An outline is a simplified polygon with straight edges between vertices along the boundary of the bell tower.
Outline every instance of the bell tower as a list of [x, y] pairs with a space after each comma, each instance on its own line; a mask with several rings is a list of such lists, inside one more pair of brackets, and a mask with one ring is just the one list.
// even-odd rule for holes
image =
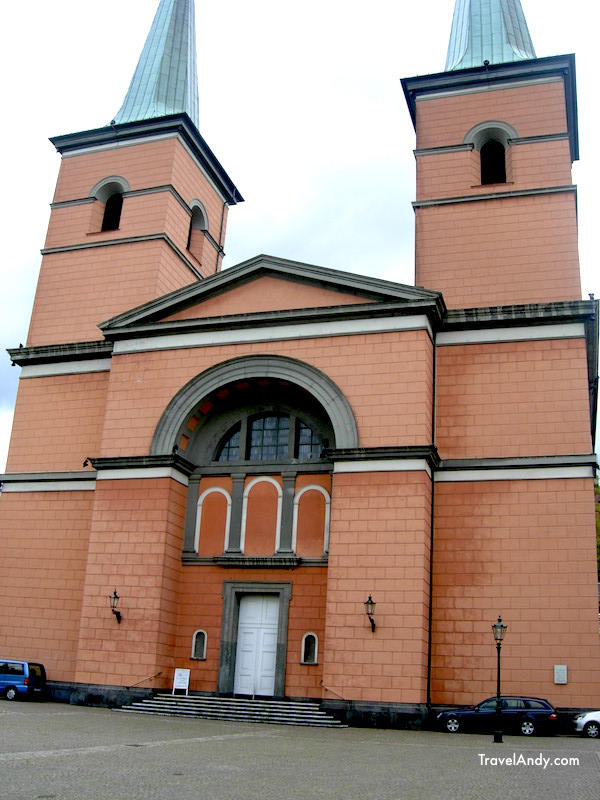
[[449, 308], [465, 308], [577, 300], [581, 298], [577, 238], [576, 187], [572, 184], [571, 165], [578, 157], [578, 143], [574, 56], [570, 55], [537, 59], [519, 0], [456, 0], [445, 72], [401, 81], [416, 131], [417, 190], [414, 205], [416, 231], [415, 284], [440, 290]]
[[244, 199], [199, 133], [198, 90], [195, 37], [194, 0], [161, 0], [123, 105], [110, 124], [102, 128], [55, 137], [51, 140], [62, 157], [50, 218], [28, 339], [29, 347], [102, 339], [97, 325], [112, 316], [220, 271], [222, 262], [228, 207]]

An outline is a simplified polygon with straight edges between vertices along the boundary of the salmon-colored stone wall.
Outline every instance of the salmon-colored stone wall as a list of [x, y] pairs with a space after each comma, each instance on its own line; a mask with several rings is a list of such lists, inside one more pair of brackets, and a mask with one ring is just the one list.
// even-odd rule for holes
[[[320, 698], [322, 694], [323, 661], [325, 649], [325, 611], [327, 576], [327, 567], [299, 567], [291, 571], [275, 569], [225, 569], [211, 566], [187, 565], [183, 567], [177, 643], [175, 649], [174, 667], [191, 669], [190, 691], [216, 692], [223, 605], [222, 596], [224, 580], [240, 581], [293, 582], [289, 610], [285, 689], [286, 696]], [[318, 664], [312, 665], [301, 664], [302, 637], [309, 632], [316, 633], [319, 643]], [[193, 634], [200, 628], [207, 633], [207, 649], [205, 662], [191, 659]]]
[[2, 623], [0, 627], [0, 651], [5, 655], [42, 662], [45, 666], [49, 680], [69, 681], [75, 679], [79, 626], [93, 495], [93, 491], [37, 491], [26, 493], [3, 492], [0, 496], [0, 527], [3, 532], [0, 554], [0, 603]]
[[108, 372], [91, 373], [20, 379], [13, 423], [11, 445], [7, 461], [7, 472], [31, 472], [73, 470], [81, 470], [84, 460], [99, 453], [108, 381]]
[[[45, 243], [45, 249], [61, 247], [97, 244], [134, 236], [146, 236], [167, 232], [181, 246], [185, 247], [189, 230], [189, 217], [183, 210], [172, 193], [166, 190], [151, 193], [124, 197], [118, 230], [100, 231], [105, 204], [100, 201], [78, 205], [65, 205], [54, 208], [51, 215]], [[98, 215], [94, 214], [98, 207], [103, 212]], [[97, 224], [93, 224], [97, 217]]]
[[[449, 309], [581, 299], [577, 238], [576, 195], [571, 189], [571, 161], [563, 82], [555, 81], [480, 91], [466, 91], [452, 96], [420, 98], [417, 103], [417, 202], [433, 204], [415, 207], [416, 223], [415, 284], [441, 291]], [[518, 134], [506, 149], [506, 183], [481, 185], [479, 150], [436, 151], [432, 149], [462, 145], [472, 127], [488, 122], [492, 126], [498, 121], [512, 126]], [[564, 138], [547, 141], [533, 138], [561, 134]], [[455, 198], [475, 198], [466, 202], [435, 203]], [[476, 200], [480, 195], [501, 195], [488, 200]], [[525, 193], [510, 197], [510, 193]]]
[[322, 556], [324, 552], [324, 540], [326, 505], [326, 499], [320, 491], [313, 489], [307, 489], [301, 497], [298, 503], [298, 512], [295, 553], [300, 556], [306, 558], [317, 558]]
[[230, 476], [220, 476], [204, 478], [199, 482], [198, 498], [208, 491], [203, 499], [201, 511], [198, 512], [200, 519], [196, 521], [197, 527], [198, 542], [197, 553], [201, 556], [217, 556], [224, 552], [226, 544], [227, 514], [228, 508], [227, 497], [220, 491], [209, 491], [215, 489], [223, 489], [231, 498], [232, 488], [232, 480]]
[[188, 319], [195, 319], [200, 316], [205, 317], [295, 309], [349, 305], [371, 302], [370, 300], [314, 286], [268, 277], [263, 277], [234, 288], [224, 294], [203, 301], [200, 306], [194, 306], [165, 318], [165, 321]]
[[[431, 480], [425, 472], [374, 472], [370, 473], [335, 473], [333, 479], [326, 634], [327, 648], [323, 679], [326, 697], [342, 697], [347, 700], [418, 703], [426, 702], [431, 516]], [[375, 613], [376, 631], [372, 632], [363, 604], [370, 593], [376, 604]]]
[[157, 187], [173, 186], [188, 205], [194, 199], [201, 200], [208, 215], [209, 231], [218, 242], [223, 210], [222, 202], [209, 182], [176, 137], [155, 141], [142, 142], [138, 144], [69, 156], [62, 158], [53, 203], [64, 202], [88, 198], [94, 186], [103, 179], [112, 176], [118, 176], [127, 180], [132, 192]]
[[416, 208], [416, 283], [442, 292], [448, 308], [462, 308], [571, 300], [581, 299], [577, 238], [576, 199], [572, 192], [503, 198]]
[[36, 346], [103, 339], [98, 325], [116, 315], [194, 281], [194, 276], [168, 244], [162, 238], [157, 240], [125, 243], [106, 247], [46, 254], [40, 273], [27, 342], [28, 346]]
[[437, 347], [436, 398], [436, 443], [442, 459], [583, 454], [592, 453], [590, 428], [586, 349], [586, 341], [582, 338], [472, 345], [454, 345]]
[[160, 417], [173, 396], [191, 379], [213, 365], [234, 357], [271, 354], [287, 356], [306, 362], [325, 372], [337, 385], [348, 400], [356, 418], [361, 446], [413, 445], [431, 441], [433, 378], [432, 343], [426, 331], [405, 332], [333, 337], [310, 340], [248, 343], [238, 345], [150, 352], [113, 357], [102, 449], [102, 455], [129, 455], [149, 452], [153, 436]]
[[[245, 524], [242, 531], [243, 539], [243, 553], [249, 556], [258, 556], [271, 555], [276, 552], [276, 544], [278, 513], [278, 491], [271, 480], [251, 479], [246, 479], [247, 502]], [[278, 476], [272, 480], [281, 485], [282, 481]]]
[[[508, 628], [502, 648], [502, 692], [546, 697], [557, 707], [597, 707], [600, 694], [600, 647], [596, 569], [593, 483], [591, 479], [436, 483], [433, 591], [432, 703], [473, 703], [496, 694], [496, 650], [491, 628], [500, 613]], [[568, 666], [568, 684], [554, 685], [554, 665]]]
[[440, 152], [417, 154], [417, 201], [436, 200], [455, 197], [500, 194], [512, 191], [530, 190], [550, 186], [570, 186], [572, 181], [569, 142], [567, 138], [556, 141], [509, 145], [506, 151], [507, 183], [481, 184], [481, 165], [479, 150]]
[[[79, 647], [76, 681], [129, 686], [143, 680], [142, 686], [167, 686], [173, 663], [182, 564], [181, 558], [187, 488], [176, 481], [166, 478], [98, 480], [95, 493], [79, 638]], [[121, 599], [119, 605], [123, 618], [119, 626], [109, 608], [109, 597], [115, 587]]]
[[567, 128], [563, 81], [553, 81], [543, 84], [538, 83], [488, 91], [473, 91], [444, 97], [436, 96], [417, 99], [416, 111], [417, 149], [455, 145], [462, 143], [465, 136], [474, 126], [487, 121], [503, 121], [513, 126], [521, 138], [566, 132]]
[[[170, 188], [174, 189], [188, 207], [193, 200], [199, 200], [207, 212], [209, 233], [217, 243], [223, 244], [227, 214], [224, 202], [176, 137], [157, 142], [150, 142], [62, 158], [54, 201], [59, 203], [89, 198], [93, 187], [104, 178], [118, 176], [127, 181], [131, 191], [157, 189], [148, 193], [125, 195], [118, 231], [100, 232], [104, 204], [100, 201], [52, 207], [45, 249], [70, 247], [66, 252], [48, 252], [43, 257], [28, 341], [29, 346], [102, 338], [96, 326], [110, 317], [195, 281], [195, 274], [177, 253], [181, 252], [201, 275], [208, 276], [220, 269], [220, 254], [211, 243], [204, 245], [201, 263], [187, 249], [191, 215]], [[163, 239], [111, 245], [113, 240], [164, 235], [173, 246]]]

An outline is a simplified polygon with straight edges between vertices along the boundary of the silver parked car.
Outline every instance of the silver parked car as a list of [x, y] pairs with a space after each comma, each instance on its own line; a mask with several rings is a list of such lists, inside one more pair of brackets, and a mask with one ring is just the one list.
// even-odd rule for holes
[[575, 719], [575, 727], [576, 731], [590, 738], [600, 738], [600, 711], [593, 711], [579, 714]]

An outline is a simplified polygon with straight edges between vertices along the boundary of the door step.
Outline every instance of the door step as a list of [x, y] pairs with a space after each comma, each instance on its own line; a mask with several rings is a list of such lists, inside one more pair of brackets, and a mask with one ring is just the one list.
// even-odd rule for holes
[[130, 705], [115, 709], [123, 712], [213, 719], [288, 725], [343, 728], [348, 727], [332, 716], [321, 710], [317, 702], [283, 701], [260, 699], [224, 698], [209, 696], [158, 694], [153, 698], [135, 702]]

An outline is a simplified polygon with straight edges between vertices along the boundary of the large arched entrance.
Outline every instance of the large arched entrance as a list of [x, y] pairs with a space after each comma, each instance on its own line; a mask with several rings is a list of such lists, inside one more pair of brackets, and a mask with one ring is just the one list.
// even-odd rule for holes
[[[170, 404], [158, 425], [152, 446], [154, 455], [175, 448], [190, 464], [183, 553], [184, 582], [191, 594], [182, 599], [188, 615], [197, 613], [190, 625], [190, 632], [207, 627], [193, 593], [199, 585], [205, 598], [210, 584], [214, 606], [216, 597], [222, 597], [217, 682], [218, 693], [284, 697], [290, 608], [294, 584], [300, 580], [298, 592], [312, 592], [310, 601], [298, 602], [293, 629], [298, 642], [292, 645], [300, 653], [303, 634], [324, 627], [319, 610], [326, 587], [332, 464], [328, 456], [329, 448], [357, 446], [357, 432], [354, 417], [344, 396], [328, 377], [308, 365], [286, 358], [261, 356], [234, 360], [213, 368], [187, 383]], [[310, 570], [310, 578], [298, 572], [303, 569]], [[232, 568], [239, 576], [231, 581]]]

